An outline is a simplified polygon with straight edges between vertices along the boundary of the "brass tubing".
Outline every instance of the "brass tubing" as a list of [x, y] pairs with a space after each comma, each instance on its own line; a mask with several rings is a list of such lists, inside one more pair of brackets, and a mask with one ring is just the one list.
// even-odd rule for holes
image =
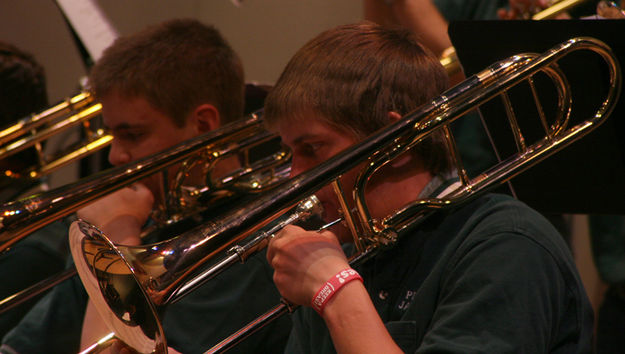
[[16, 123], [0, 131], [0, 146], [16, 138], [21, 135], [30, 131], [44, 124], [55, 120], [73, 111], [79, 110], [91, 103], [94, 99], [90, 93], [86, 92], [82, 92], [56, 105], [41, 112], [22, 119]]
[[60, 187], [45, 193], [5, 204], [0, 207], [0, 252], [4, 251], [27, 235], [55, 220], [71, 214], [92, 201], [113, 191], [133, 183], [164, 168], [180, 162], [203, 148], [217, 144], [230, 134], [245, 133], [250, 134], [262, 130], [262, 122], [256, 118], [250, 118], [229, 125], [178, 145], [173, 148], [128, 164], [110, 169], [65, 186]]
[[10, 296], [0, 301], [0, 314], [1, 314], [19, 305], [44, 292], [72, 277], [76, 275], [76, 269], [72, 267], [72, 268], [64, 271], [41, 281]]
[[558, 1], [553, 4], [547, 8], [531, 16], [531, 20], [536, 20], [553, 19], [558, 15], [575, 7], [587, 1], [588, 0], [561, 0], [563, 1]]
[[101, 110], [101, 104], [97, 103], [92, 106], [81, 111], [47, 128], [28, 137], [23, 138], [9, 144], [1, 148], [0, 149], [0, 158], [5, 158], [19, 152], [40, 142], [64, 130], [74, 126], [82, 122], [82, 121], [90, 119], [100, 114]]

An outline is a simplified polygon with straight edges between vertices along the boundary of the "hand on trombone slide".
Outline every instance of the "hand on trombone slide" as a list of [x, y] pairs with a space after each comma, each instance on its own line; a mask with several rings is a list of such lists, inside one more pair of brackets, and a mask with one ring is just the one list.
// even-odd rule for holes
[[140, 183], [135, 183], [129, 187], [121, 189], [91, 203], [77, 212], [78, 217], [95, 225], [111, 238], [114, 243], [129, 245], [136, 245], [140, 244], [140, 235], [142, 226], [146, 223], [152, 209], [154, 202], [154, 197], [150, 190], [144, 185]]
[[347, 259], [335, 235], [329, 231], [307, 231], [297, 226], [288, 225], [274, 237], [270, 241], [267, 253], [268, 262], [275, 270], [273, 279], [281, 295], [293, 304], [309, 306], [318, 289], [338, 272], [349, 267]]
[[[270, 241], [267, 253], [268, 262], [274, 269], [274, 282], [283, 298], [294, 304], [313, 307], [323, 318], [330, 332], [337, 335], [333, 340], [338, 353], [352, 348], [368, 348], [373, 352], [401, 352], [386, 330], [362, 282], [349, 280], [358, 279], [362, 280], [358, 274], [352, 270], [336, 236], [331, 231], [306, 231], [296, 226], [287, 226]], [[341, 317], [346, 313], [356, 314], [352, 321], [346, 321]], [[359, 333], [359, 336], [345, 335], [351, 333]], [[352, 271], [348, 277], [347, 271]]]

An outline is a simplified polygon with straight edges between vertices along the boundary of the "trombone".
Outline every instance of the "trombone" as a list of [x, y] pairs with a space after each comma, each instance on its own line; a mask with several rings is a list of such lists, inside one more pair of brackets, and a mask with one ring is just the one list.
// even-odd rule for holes
[[[170, 149], [125, 165], [104, 171], [68, 185], [34, 196], [0, 205], [0, 253], [7, 250], [14, 244], [34, 231], [58, 219], [69, 215], [92, 201], [113, 191], [129, 185], [149, 175], [160, 171], [174, 164], [181, 163], [181, 168], [171, 183], [164, 182], [171, 188], [165, 197], [166, 205], [160, 208], [158, 224], [143, 232], [150, 234], [156, 230], [196, 216], [207, 208], [219, 202], [262, 192], [289, 176], [291, 152], [281, 146], [275, 149], [276, 136], [265, 130], [259, 114], [253, 114], [248, 118], [235, 122], [216, 130], [182, 143]], [[0, 314], [76, 274], [74, 269], [70, 269], [0, 301]], [[185, 184], [185, 176], [194, 168], [199, 166], [206, 177], [198, 187]], [[218, 164], [229, 159], [236, 159], [238, 166], [222, 176], [211, 173]], [[267, 144], [272, 144], [269, 152]], [[254, 156], [254, 149], [258, 150]]]
[[[609, 47], [602, 42], [591, 38], [574, 38], [558, 45], [543, 54], [521, 54], [496, 63], [461, 83], [394, 123], [316, 167], [285, 182], [251, 202], [243, 209], [231, 210], [223, 216], [167, 241], [143, 246], [125, 246], [112, 244], [97, 228], [83, 221], [74, 222], [70, 231], [70, 248], [84, 286], [113, 333], [89, 349], [98, 350], [117, 339], [141, 352], [167, 352], [167, 345], [157, 313], [159, 309], [178, 300], [198, 285], [230, 266], [234, 260], [242, 262], [252, 253], [266, 245], [267, 238], [288, 219], [296, 218], [286, 211], [330, 182], [345, 207], [349, 199], [339, 182], [340, 176], [366, 160], [368, 165], [359, 175], [353, 190], [354, 211], [343, 207], [346, 222], [352, 231], [357, 252], [349, 262], [353, 264], [362, 261], [393, 245], [406, 230], [415, 226], [434, 211], [456, 206], [513, 177], [587, 134], [606, 120], [614, 108], [621, 89], [621, 73], [619, 63]], [[417, 200], [381, 220], [372, 219], [367, 207], [363, 191], [370, 176], [381, 167], [440, 128], [444, 131], [460, 180], [456, 188], [443, 197]], [[448, 125], [461, 116], [496, 97], [502, 97], [518, 151], [474, 178], [469, 178], [463, 167]], [[564, 74], [557, 65], [558, 60], [572, 52], [586, 49], [596, 53], [606, 62], [609, 75], [609, 90], [592, 117], [573, 126], [569, 121], [572, 105], [571, 90]], [[531, 144], [524, 137], [510, 103], [507, 91], [525, 81], [530, 86], [545, 135]], [[212, 348], [209, 352], [220, 352], [226, 350], [273, 319], [292, 310], [290, 304], [280, 304]], [[553, 83], [558, 96], [556, 117], [550, 125], [545, 115], [534, 84], [534, 75], [544, 73]]]
[[[31, 147], [35, 148], [38, 158], [38, 164], [29, 168], [25, 171], [17, 171], [7, 170], [2, 172], [8, 177], [15, 179], [21, 178], [35, 180], [47, 175], [70, 163], [109, 145], [113, 137], [103, 129], [95, 127], [91, 120], [100, 115], [102, 107], [100, 103], [96, 102], [92, 93], [85, 91], [63, 101], [56, 105], [41, 112], [22, 119], [16, 123], [0, 131], [0, 159], [4, 159]], [[53, 136], [69, 129], [81, 124], [85, 142], [78, 143], [52, 156], [46, 156], [43, 150], [43, 141]]]
[[549, 7], [542, 10], [533, 14], [527, 14], [527, 17], [533, 20], [553, 19], [560, 14], [574, 8], [575, 7], [582, 4], [588, 0], [556, 0], [549, 2]]
[[[0, 208], [0, 252], [5, 251], [28, 234], [51, 222], [74, 212], [92, 201], [113, 191], [132, 184], [149, 175], [187, 159], [199, 152], [206, 151], [205, 157], [211, 166], [224, 159], [238, 153], [242, 153], [242, 167], [220, 181], [208, 179], [206, 188], [195, 193], [224, 191], [229, 186], [233, 193], [236, 188], [244, 189], [245, 178], [258, 177], [257, 173], [267, 171], [269, 166], [278, 168], [269, 176], [289, 174], [284, 165], [290, 160], [290, 152], [282, 150], [268, 157], [270, 161], [276, 161], [275, 165], [266, 165], [268, 161], [264, 159], [257, 160], [261, 164], [253, 164], [247, 150], [276, 137], [264, 129], [261, 120], [257, 115], [235, 122], [201, 136], [179, 144], [172, 148], [145, 158], [95, 174], [74, 183], [59, 187], [48, 192], [3, 204]], [[262, 190], [265, 184], [250, 180], [250, 184], [245, 188]], [[176, 197], [188, 194], [183, 192], [174, 191]], [[186, 202], [179, 197], [181, 203]], [[177, 176], [176, 181], [181, 181]]]

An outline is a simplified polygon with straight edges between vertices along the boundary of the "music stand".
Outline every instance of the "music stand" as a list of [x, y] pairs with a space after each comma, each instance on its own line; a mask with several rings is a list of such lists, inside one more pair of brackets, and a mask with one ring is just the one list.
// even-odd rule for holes
[[[625, 100], [621, 94], [618, 104], [606, 122], [590, 134], [513, 179], [511, 183], [517, 197], [541, 212], [566, 213], [592, 213], [625, 214]], [[621, 65], [625, 65], [625, 20], [549, 20], [545, 21], [466, 21], [452, 22], [449, 27], [449, 35], [455, 47], [467, 77], [485, 68], [496, 61], [524, 52], [541, 53], [552, 47], [573, 37], [588, 36], [602, 40], [611, 47], [619, 59]], [[606, 77], [605, 66], [596, 54], [585, 51], [563, 58], [558, 64], [567, 73], [573, 92], [573, 122], [587, 119], [600, 100], [599, 95], [606, 92], [607, 80], [588, 79], [597, 76]], [[490, 103], [480, 108], [485, 123], [491, 135], [495, 148], [501, 152], [509, 151], [514, 143], [505, 136], [511, 136], [502, 106], [496, 103]], [[539, 124], [523, 127], [524, 118], [538, 119], [531, 97], [525, 96], [513, 101], [515, 112], [526, 135], [544, 136]], [[543, 103], [551, 101], [553, 105], [555, 95], [547, 94]], [[544, 83], [537, 82], [538, 87], [546, 85], [546, 79]]]

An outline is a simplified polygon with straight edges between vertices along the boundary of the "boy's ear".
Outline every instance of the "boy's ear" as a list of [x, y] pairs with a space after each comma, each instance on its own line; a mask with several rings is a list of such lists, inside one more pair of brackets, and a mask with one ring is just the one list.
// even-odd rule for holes
[[201, 104], [195, 108], [195, 109], [192, 113], [192, 123], [195, 124], [199, 132], [203, 133], [217, 129], [220, 125], [220, 115], [218, 109], [214, 106], [210, 104]]
[[393, 111], [389, 111], [387, 117], [388, 115], [389, 123], [391, 124], [396, 122], [402, 118], [402, 116], [398, 113]]

